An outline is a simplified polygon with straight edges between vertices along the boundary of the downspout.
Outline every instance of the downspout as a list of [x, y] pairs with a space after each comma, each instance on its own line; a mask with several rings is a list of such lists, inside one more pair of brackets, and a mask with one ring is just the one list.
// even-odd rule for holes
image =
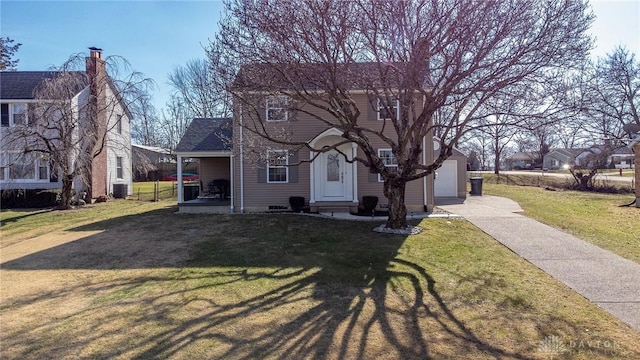
[[178, 164], [177, 169], [178, 187], [177, 191], [178, 197], [178, 202], [179, 204], [183, 202], [184, 200], [183, 193], [183, 189], [182, 168], [182, 156], [178, 154], [177, 159]]
[[240, 213], [244, 213], [244, 172], [243, 149], [243, 109], [242, 104], [240, 104], [239, 133], [240, 150], [239, 153], [239, 169], [240, 175], [239, 173], [240, 181]]
[[[423, 203], [425, 207], [428, 207], [427, 201], [427, 176], [423, 176]], [[426, 146], [425, 137], [423, 137], [422, 144], [423, 151], [422, 152], [422, 157], [423, 165], [426, 165], [426, 153], [427, 149]]]

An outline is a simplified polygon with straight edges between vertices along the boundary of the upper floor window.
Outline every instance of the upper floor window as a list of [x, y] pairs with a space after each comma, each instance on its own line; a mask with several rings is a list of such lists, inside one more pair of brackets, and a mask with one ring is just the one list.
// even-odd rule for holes
[[288, 151], [284, 150], [268, 150], [267, 155], [267, 183], [288, 183]]
[[0, 120], [1, 126], [6, 127], [18, 125], [27, 125], [27, 104], [23, 103], [4, 103], [0, 105]]
[[[393, 172], [397, 172], [398, 164], [397, 165], [397, 160], [391, 149], [378, 149], [378, 156], [386, 167], [390, 169]], [[378, 181], [383, 183], [384, 179], [379, 173], [378, 175]]]
[[284, 121], [288, 120], [288, 108], [290, 102], [288, 96], [271, 96], [266, 98], [266, 102], [265, 106], [266, 110], [266, 121]]
[[386, 97], [379, 97], [378, 100], [377, 106], [378, 120], [397, 119], [399, 118], [399, 101], [396, 97], [391, 98], [391, 103], [387, 102]]

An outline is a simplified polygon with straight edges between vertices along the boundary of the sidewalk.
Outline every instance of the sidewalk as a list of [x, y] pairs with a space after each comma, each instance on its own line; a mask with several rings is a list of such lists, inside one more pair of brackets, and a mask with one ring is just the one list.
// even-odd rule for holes
[[463, 204], [439, 205], [439, 208], [463, 217], [513, 251], [602, 308], [618, 318], [636, 330], [640, 331], [640, 265], [561, 231], [518, 214], [523, 211], [518, 204], [510, 199], [486, 195], [468, 197]]

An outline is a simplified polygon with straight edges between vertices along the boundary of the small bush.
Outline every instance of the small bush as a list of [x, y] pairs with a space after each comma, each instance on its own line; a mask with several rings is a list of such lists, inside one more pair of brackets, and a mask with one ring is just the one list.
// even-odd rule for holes
[[296, 196], [291, 196], [289, 199], [289, 203], [291, 207], [294, 212], [300, 212], [303, 210], [305, 203], [305, 199], [304, 197]]
[[365, 212], [369, 212], [373, 211], [376, 207], [378, 203], [378, 197], [376, 196], [363, 196], [362, 199], [362, 205]]
[[2, 208], [42, 208], [53, 207], [59, 203], [59, 190], [24, 190], [3, 190], [1, 196]]

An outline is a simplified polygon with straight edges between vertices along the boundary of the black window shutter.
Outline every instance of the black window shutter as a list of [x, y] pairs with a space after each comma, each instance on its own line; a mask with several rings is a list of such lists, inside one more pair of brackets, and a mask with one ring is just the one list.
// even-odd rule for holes
[[0, 105], [1, 111], [0, 110], [1, 121], [1, 126], [8, 127], [9, 125], [9, 104], [2, 104]]

